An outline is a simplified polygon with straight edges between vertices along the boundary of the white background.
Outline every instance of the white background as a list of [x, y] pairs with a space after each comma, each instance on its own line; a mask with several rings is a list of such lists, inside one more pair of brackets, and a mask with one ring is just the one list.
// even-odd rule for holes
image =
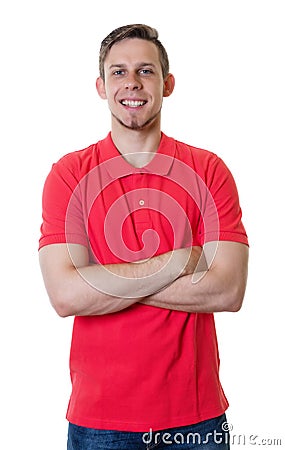
[[37, 249], [41, 219], [41, 194], [43, 183], [52, 163], [64, 154], [87, 146], [104, 137], [110, 129], [108, 105], [97, 97], [94, 83], [98, 73], [97, 60], [100, 42], [113, 28], [130, 23], [146, 23], [157, 28], [169, 54], [171, 70], [176, 77], [176, 89], [172, 96], [164, 101], [163, 129], [168, 135], [219, 154], [231, 169], [238, 186], [245, 224], [251, 244], [248, 288], [243, 308], [238, 314], [224, 313], [216, 316], [221, 358], [221, 379], [230, 404], [228, 419], [234, 426], [233, 433], [270, 438], [284, 438], [284, 332], [284, 165], [282, 157], [285, 149], [284, 127], [285, 81], [284, 56], [285, 31], [283, 2], [275, 0], [144, 1], [100, 2], [86, 0], [12, 1], [2, 3], [0, 12], [1, 68], [1, 249], [0, 388], [0, 446], [6, 450], [24, 448], [31, 450], [64, 450], [67, 426], [65, 415], [70, 389], [68, 366], [72, 319], [59, 319], [50, 306], [39, 271]]

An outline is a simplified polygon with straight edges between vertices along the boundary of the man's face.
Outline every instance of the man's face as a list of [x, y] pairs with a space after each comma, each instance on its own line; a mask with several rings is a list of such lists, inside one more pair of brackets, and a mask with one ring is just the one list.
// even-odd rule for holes
[[[101, 98], [107, 99], [113, 119], [113, 123], [134, 130], [141, 130], [155, 123], [160, 124], [160, 114], [163, 96], [168, 96], [172, 92], [174, 85], [173, 75], [169, 75], [163, 80], [162, 70], [159, 58], [159, 52], [157, 47], [151, 42], [140, 39], [134, 38], [124, 40], [114, 44], [107, 56], [104, 64], [105, 76], [105, 83], [100, 77], [97, 81], [97, 89]], [[173, 82], [171, 85], [170, 78]]]

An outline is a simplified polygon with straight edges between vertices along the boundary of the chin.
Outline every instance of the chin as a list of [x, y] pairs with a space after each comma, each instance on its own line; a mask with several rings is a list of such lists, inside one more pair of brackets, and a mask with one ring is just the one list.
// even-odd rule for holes
[[119, 124], [120, 124], [125, 128], [131, 130], [140, 131], [145, 129], [150, 126], [154, 124], [159, 115], [160, 111], [159, 112], [145, 121], [139, 122], [136, 120], [132, 120], [128, 122], [126, 122], [121, 119], [113, 114], [112, 113], [113, 116]]

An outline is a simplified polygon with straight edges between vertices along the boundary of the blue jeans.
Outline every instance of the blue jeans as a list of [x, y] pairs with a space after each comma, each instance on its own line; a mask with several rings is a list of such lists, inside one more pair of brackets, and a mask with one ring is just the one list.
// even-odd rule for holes
[[126, 432], [110, 430], [101, 430], [82, 427], [69, 423], [68, 438], [67, 450], [160, 450], [165, 449], [178, 450], [190, 449], [195, 450], [230, 450], [230, 438], [227, 429], [226, 415], [224, 414], [216, 418], [204, 421], [190, 426], [186, 426], [157, 431], [150, 430], [146, 433], [140, 432]]

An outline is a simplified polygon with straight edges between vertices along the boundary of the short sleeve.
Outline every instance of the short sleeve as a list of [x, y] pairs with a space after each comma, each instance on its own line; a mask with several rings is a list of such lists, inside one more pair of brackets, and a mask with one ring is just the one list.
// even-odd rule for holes
[[[58, 243], [71, 243], [80, 244], [88, 247], [88, 241], [82, 208], [82, 204], [78, 190], [79, 180], [72, 166], [69, 167], [61, 160], [53, 165], [44, 185], [42, 199], [42, 217], [41, 234], [39, 242], [39, 248], [48, 245]], [[70, 206], [72, 203], [72, 209]]]
[[239, 242], [248, 245], [248, 239], [242, 220], [242, 211], [240, 206], [238, 193], [235, 181], [230, 171], [224, 162], [214, 154], [212, 162], [208, 167], [206, 182], [209, 194], [213, 200], [216, 209], [218, 220], [218, 231], [209, 229], [205, 233], [205, 228], [202, 233], [204, 242], [208, 242], [216, 239], [213, 237], [219, 235], [219, 240]]

